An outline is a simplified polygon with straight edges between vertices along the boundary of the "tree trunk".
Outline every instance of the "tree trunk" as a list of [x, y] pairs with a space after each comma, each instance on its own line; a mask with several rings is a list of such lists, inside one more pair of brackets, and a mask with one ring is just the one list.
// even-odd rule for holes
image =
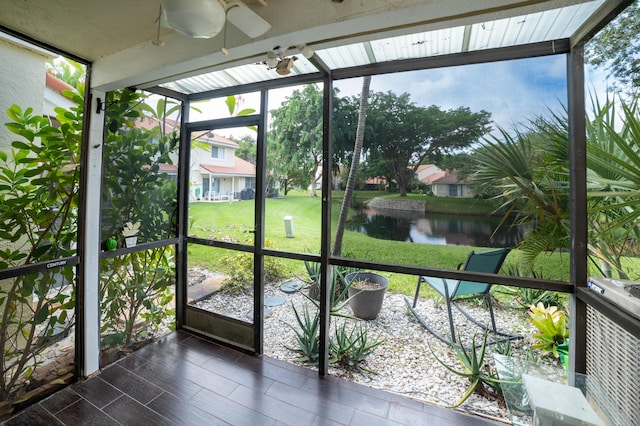
[[371, 76], [364, 76], [363, 81], [356, 137], [354, 145], [354, 152], [343, 200], [341, 207], [332, 254], [336, 257], [340, 255], [345, 224], [348, 211], [351, 202], [357, 174], [364, 137], [366, 115], [368, 104], [368, 98]]

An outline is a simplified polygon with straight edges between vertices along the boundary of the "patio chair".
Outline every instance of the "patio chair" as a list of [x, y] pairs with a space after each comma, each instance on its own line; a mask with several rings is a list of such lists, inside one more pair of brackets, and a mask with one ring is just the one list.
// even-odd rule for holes
[[[491, 284], [464, 280], [449, 279], [425, 276], [420, 276], [418, 281], [413, 303], [405, 298], [406, 304], [421, 325], [441, 341], [447, 344], [456, 344], [456, 335], [452, 312], [452, 305], [456, 307], [470, 322], [503, 338], [493, 342], [516, 339], [521, 337], [497, 331], [490, 293]], [[415, 310], [418, 300], [422, 281], [427, 283], [444, 298], [446, 304], [450, 331], [450, 340], [433, 330]], [[472, 272], [497, 274], [510, 249], [506, 248], [490, 251], [477, 253], [472, 251], [464, 264], [459, 264], [457, 269]], [[488, 307], [491, 324], [491, 328], [477, 320], [461, 307], [458, 302], [471, 299], [484, 299]]]

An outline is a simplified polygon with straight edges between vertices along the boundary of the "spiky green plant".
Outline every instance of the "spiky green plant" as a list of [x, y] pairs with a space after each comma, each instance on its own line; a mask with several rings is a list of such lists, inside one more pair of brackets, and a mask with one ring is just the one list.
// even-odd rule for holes
[[378, 337], [371, 339], [369, 336], [369, 328], [358, 323], [348, 331], [347, 327], [347, 323], [343, 322], [341, 326], [336, 325], [334, 329], [334, 338], [329, 340], [330, 363], [338, 365], [346, 369], [351, 369], [359, 372], [374, 373], [374, 371], [365, 368], [361, 365], [372, 353], [376, 347], [383, 343], [382, 339]]
[[299, 329], [288, 323], [287, 324], [295, 333], [297, 348], [292, 348], [285, 346], [288, 349], [301, 355], [293, 361], [313, 364], [317, 363], [319, 356], [319, 318], [317, 309], [312, 317], [308, 306], [304, 305], [304, 312], [302, 317], [296, 308], [292, 305]]
[[[485, 385], [495, 394], [501, 395], [501, 383], [515, 384], [514, 383], [501, 380], [497, 377], [497, 373], [484, 361], [487, 346], [488, 332], [485, 330], [481, 346], [477, 348], [476, 341], [476, 335], [474, 335], [471, 347], [467, 349], [452, 342], [450, 342], [461, 364], [462, 369], [457, 369], [449, 365], [438, 357], [431, 346], [432, 345], [428, 345], [432, 354], [439, 363], [449, 371], [454, 374], [468, 379], [470, 383], [469, 385], [459, 400], [450, 407], [454, 408], [459, 407], [475, 392], [483, 394], [489, 393]], [[460, 335], [458, 341], [462, 341]]]

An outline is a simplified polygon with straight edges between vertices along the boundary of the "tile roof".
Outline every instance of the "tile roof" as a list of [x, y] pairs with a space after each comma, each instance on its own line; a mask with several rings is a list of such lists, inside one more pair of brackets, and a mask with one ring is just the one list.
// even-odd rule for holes
[[212, 174], [220, 175], [251, 176], [255, 176], [256, 172], [254, 165], [240, 158], [236, 157], [234, 159], [234, 166], [230, 167], [229, 166], [215, 165], [201, 163], [200, 167], [206, 171]]

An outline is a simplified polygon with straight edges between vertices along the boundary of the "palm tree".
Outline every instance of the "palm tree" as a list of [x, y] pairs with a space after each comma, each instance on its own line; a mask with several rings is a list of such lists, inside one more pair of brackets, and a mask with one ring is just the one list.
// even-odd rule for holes
[[523, 255], [523, 261], [531, 267], [539, 255], [558, 248], [569, 248], [569, 201], [567, 133], [553, 114], [550, 119], [539, 118], [529, 124], [525, 131], [515, 130], [513, 136], [503, 129], [498, 129], [499, 134], [486, 137], [484, 146], [476, 150], [473, 157], [478, 166], [475, 175], [481, 189], [498, 193], [495, 197], [502, 201], [501, 208], [506, 210], [503, 222], [512, 214], [516, 214], [518, 224], [532, 224], [532, 231], [519, 247]]
[[[509, 214], [516, 213], [520, 223], [530, 223], [534, 229], [520, 245], [524, 261], [530, 268], [540, 254], [553, 250], [570, 248], [568, 148], [568, 122], [565, 109], [564, 114], [551, 114], [547, 117], [539, 117], [529, 122], [525, 131], [514, 130], [513, 135], [501, 129], [499, 135], [486, 139], [484, 146], [477, 150], [474, 156], [478, 166], [476, 176], [482, 187], [498, 189], [496, 198], [501, 199]], [[587, 121], [587, 181], [588, 199], [587, 218], [589, 226], [589, 252], [591, 258], [604, 275], [609, 275], [609, 268], [620, 278], [629, 278], [630, 267], [626, 263], [640, 255], [637, 248], [640, 242], [640, 211], [636, 207], [640, 199], [640, 119], [638, 115], [638, 97], [624, 101], [620, 99], [622, 114], [617, 116], [614, 102], [608, 100], [601, 106], [597, 100], [593, 100], [591, 117]]]
[[366, 116], [368, 104], [368, 100], [371, 76], [364, 76], [360, 100], [360, 104], [357, 129], [352, 160], [349, 174], [342, 203], [332, 253], [334, 255], [340, 255], [344, 230], [348, 209], [351, 204], [352, 197], [359, 165], [364, 137]]

